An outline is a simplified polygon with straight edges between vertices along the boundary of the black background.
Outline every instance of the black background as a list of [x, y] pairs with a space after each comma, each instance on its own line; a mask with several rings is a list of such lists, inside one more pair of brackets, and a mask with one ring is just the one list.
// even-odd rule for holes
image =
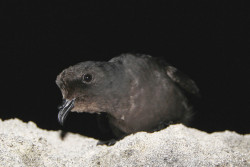
[[[162, 57], [195, 80], [201, 91], [202, 97], [198, 105], [196, 105], [195, 120], [191, 126], [209, 132], [227, 130], [232, 130], [241, 133], [250, 133], [250, 123], [249, 118], [250, 108], [249, 87], [250, 83], [249, 62], [249, 53], [248, 48], [249, 44], [248, 27], [249, 14], [244, 1], [236, 1], [232, 3], [228, 1], [208, 0], [187, 1], [183, 0], [168, 0], [148, 1], [144, 0], [123, 1], [119, 0], [109, 1], [94, 0], [74, 1], [64, 0], [48, 1], [14, 1], [2, 0], [0, 5], [1, 27], [1, 73], [1, 105], [0, 118], [5, 119], [17, 117], [25, 121], [34, 121], [40, 128], [56, 130], [62, 128], [57, 121], [57, 107], [61, 102], [61, 94], [55, 83], [56, 76], [65, 68], [82, 61], [91, 60], [106, 61], [115, 56], [128, 52], [149, 54], [156, 57]], [[70, 131], [92, 136], [98, 136], [94, 115], [70, 113], [64, 128]]]

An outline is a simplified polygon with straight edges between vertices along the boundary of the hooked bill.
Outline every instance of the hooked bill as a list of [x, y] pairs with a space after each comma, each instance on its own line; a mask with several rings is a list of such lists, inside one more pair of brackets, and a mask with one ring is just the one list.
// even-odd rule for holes
[[62, 105], [60, 106], [59, 107], [58, 120], [61, 125], [63, 125], [64, 122], [68, 114], [74, 106], [75, 98], [71, 100], [64, 100]]

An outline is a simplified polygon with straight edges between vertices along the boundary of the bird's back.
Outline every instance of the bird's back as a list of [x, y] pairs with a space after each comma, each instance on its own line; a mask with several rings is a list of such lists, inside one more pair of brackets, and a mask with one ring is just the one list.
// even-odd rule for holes
[[165, 125], [171, 122], [180, 122], [187, 123], [191, 113], [191, 108], [188, 104], [187, 99], [175, 82], [168, 76], [166, 71], [166, 67], [158, 63], [158, 61], [150, 56], [142, 55], [144, 56], [135, 56], [130, 54], [126, 54], [119, 57], [113, 59], [109, 62], [113, 62], [122, 64], [125, 75], [124, 77], [128, 78], [129, 82], [127, 82], [130, 91], [125, 93], [123, 98], [127, 100], [127, 107], [122, 106], [123, 104], [123, 100], [121, 100], [122, 104], [119, 104], [123, 107], [116, 107], [120, 111], [116, 113], [110, 118], [110, 122], [111, 126], [117, 128], [126, 134], [133, 133], [139, 131], [152, 131], [156, 130]]

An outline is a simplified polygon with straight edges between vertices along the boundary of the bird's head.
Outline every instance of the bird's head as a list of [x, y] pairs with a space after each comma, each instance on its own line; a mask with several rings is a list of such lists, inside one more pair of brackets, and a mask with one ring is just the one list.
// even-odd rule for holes
[[105, 112], [110, 109], [111, 102], [114, 97], [116, 93], [115, 92], [119, 87], [116, 83], [120, 75], [117, 75], [117, 67], [113, 63], [109, 62], [98, 62], [88, 61], [86, 62], [79, 63], [64, 70], [57, 76], [56, 83], [60, 89], [62, 93], [63, 99], [63, 104], [59, 108], [58, 120], [62, 125], [69, 111], [83, 112], [96, 113]]

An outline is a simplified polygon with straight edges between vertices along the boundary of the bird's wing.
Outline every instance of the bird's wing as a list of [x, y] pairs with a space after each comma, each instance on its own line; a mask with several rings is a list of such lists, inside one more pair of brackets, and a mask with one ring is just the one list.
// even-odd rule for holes
[[198, 97], [200, 97], [199, 89], [194, 81], [191, 79], [186, 75], [174, 67], [170, 65], [169, 65], [167, 66], [166, 67], [166, 72], [169, 77], [183, 89], [189, 93], [190, 93]]

